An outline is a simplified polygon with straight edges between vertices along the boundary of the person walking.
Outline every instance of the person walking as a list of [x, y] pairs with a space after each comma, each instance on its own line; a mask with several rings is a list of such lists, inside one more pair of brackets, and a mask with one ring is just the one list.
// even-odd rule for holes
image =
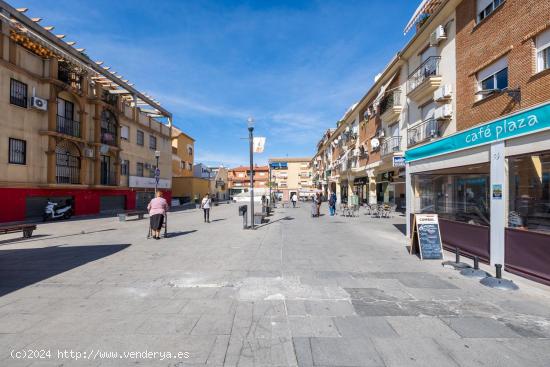
[[209, 215], [211, 206], [211, 200], [209, 194], [206, 194], [202, 200], [201, 205], [202, 210], [203, 208], [204, 216], [204, 222], [206, 223], [210, 223]]
[[316, 193], [313, 197], [312, 203], [311, 206], [311, 216], [313, 217], [317, 217], [318, 215], [317, 216], [318, 205], [318, 201], [319, 199], [317, 194]]
[[320, 209], [322, 202], [322, 196], [320, 192], [316, 194], [317, 196], [317, 205], [316, 216], [319, 217], [320, 217]]
[[333, 192], [330, 193], [329, 202], [329, 208], [330, 216], [334, 216], [336, 211], [336, 200], [337, 202], [336, 194]]
[[159, 240], [160, 238], [160, 232], [164, 221], [164, 217], [166, 213], [169, 208], [166, 200], [162, 197], [163, 193], [160, 191], [158, 191], [155, 198], [151, 200], [147, 207], [149, 213], [150, 219], [150, 226], [154, 239]]
[[297, 199], [297, 194], [295, 193], [294, 192], [291, 198], [292, 204], [294, 208], [296, 207]]

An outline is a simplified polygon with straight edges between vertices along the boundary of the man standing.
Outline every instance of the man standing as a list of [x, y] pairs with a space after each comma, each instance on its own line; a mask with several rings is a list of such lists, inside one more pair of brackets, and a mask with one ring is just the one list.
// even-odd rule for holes
[[204, 222], [206, 223], [210, 223], [209, 216], [209, 214], [211, 206], [211, 200], [209, 196], [209, 194], [206, 194], [202, 200], [201, 205], [202, 210], [203, 208], [204, 216]]
[[297, 197], [296, 193], [293, 193], [292, 197], [291, 198], [292, 204], [294, 208], [296, 207]]
[[329, 208], [330, 216], [334, 216], [335, 215], [336, 207], [336, 200], [337, 202], [336, 194], [333, 192], [331, 192], [329, 198]]

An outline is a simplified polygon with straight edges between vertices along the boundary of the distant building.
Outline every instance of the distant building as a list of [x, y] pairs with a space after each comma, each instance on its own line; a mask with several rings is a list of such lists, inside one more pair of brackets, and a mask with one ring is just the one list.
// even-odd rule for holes
[[[239, 166], [228, 170], [228, 180], [229, 194], [232, 196], [244, 192], [248, 192], [250, 187], [250, 170], [249, 166]], [[254, 188], [268, 189], [268, 178], [269, 170], [268, 166], [256, 166], [254, 168], [253, 178]]]
[[311, 197], [316, 190], [312, 180], [311, 157], [305, 158], [270, 158], [269, 162], [272, 191], [277, 193], [281, 196], [283, 200], [288, 201], [295, 194], [301, 198]]
[[210, 193], [215, 200], [229, 200], [228, 173], [228, 169], [222, 166], [218, 167], [209, 167], [211, 172], [210, 187]]
[[193, 170], [193, 176], [198, 178], [207, 179], [211, 179], [213, 175], [212, 172], [211, 168], [206, 165], [202, 163], [199, 163], [194, 165]]

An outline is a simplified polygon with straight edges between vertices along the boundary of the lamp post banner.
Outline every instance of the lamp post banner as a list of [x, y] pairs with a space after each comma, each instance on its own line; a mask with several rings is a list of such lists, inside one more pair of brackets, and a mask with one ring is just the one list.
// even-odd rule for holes
[[253, 152], [256, 153], [263, 153], [265, 145], [266, 138], [264, 137], [254, 137], [253, 140]]

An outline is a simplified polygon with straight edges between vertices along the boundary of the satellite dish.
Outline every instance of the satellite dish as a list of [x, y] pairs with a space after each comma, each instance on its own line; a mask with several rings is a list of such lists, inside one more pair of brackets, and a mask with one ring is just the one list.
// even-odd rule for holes
[[372, 139], [371, 140], [371, 145], [373, 149], [375, 149], [379, 147], [380, 145], [379, 139], [375, 138], [374, 138]]

